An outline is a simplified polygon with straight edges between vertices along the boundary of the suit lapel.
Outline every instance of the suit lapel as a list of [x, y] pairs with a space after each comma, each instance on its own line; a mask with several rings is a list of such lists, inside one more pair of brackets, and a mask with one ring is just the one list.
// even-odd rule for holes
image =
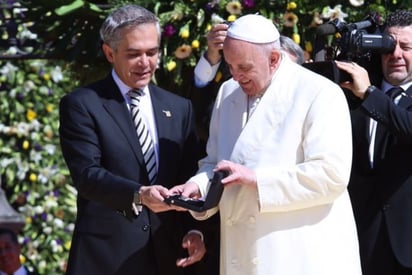
[[[374, 162], [382, 160], [385, 156], [387, 149], [394, 141], [396, 137], [389, 132], [385, 126], [384, 126], [380, 123], [377, 124], [377, 125], [375, 141], [375, 145], [374, 152], [375, 150], [374, 158]], [[398, 103], [398, 106], [407, 109], [410, 105], [410, 100], [402, 100], [402, 97]], [[405, 92], [409, 97], [412, 95], [412, 84]]]
[[144, 161], [142, 152], [138, 143], [138, 139], [136, 131], [132, 121], [131, 116], [126, 103], [120, 91], [110, 75], [105, 81], [105, 85], [103, 89], [103, 93], [102, 99], [104, 107], [119, 127], [125, 138], [131, 147], [132, 151], [135, 155], [137, 160], [140, 165], [144, 165]]

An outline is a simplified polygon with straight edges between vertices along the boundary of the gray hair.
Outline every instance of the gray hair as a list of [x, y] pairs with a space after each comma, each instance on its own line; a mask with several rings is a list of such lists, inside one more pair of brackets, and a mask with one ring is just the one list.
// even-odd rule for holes
[[159, 43], [160, 45], [161, 33], [161, 29], [159, 21], [155, 14], [140, 6], [134, 5], [125, 5], [113, 11], [105, 20], [102, 25], [100, 29], [100, 36], [103, 42], [110, 46], [112, 49], [117, 50], [118, 43], [122, 38], [122, 30], [128, 28], [133, 28], [143, 24], [155, 24], [158, 31]]
[[281, 35], [280, 38], [280, 43], [283, 50], [296, 57], [296, 63], [301, 64], [303, 64], [305, 60], [304, 56], [304, 52], [302, 48], [293, 40], [287, 36]]

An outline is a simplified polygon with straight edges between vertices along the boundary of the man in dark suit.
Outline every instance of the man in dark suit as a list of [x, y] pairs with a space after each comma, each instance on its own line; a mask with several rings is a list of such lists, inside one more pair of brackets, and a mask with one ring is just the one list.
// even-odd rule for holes
[[[104, 54], [113, 67], [112, 72], [104, 79], [85, 87], [79, 88], [63, 97], [60, 104], [60, 131], [62, 151], [78, 194], [77, 203], [78, 211], [68, 263], [67, 274], [146, 275], [169, 275], [192, 274], [190, 269], [180, 268], [198, 262], [205, 253], [201, 232], [193, 230], [194, 221], [187, 212], [169, 211], [175, 209], [162, 201], [168, 194], [168, 189], [187, 180], [197, 169], [198, 147], [193, 111], [190, 101], [150, 84], [158, 63], [161, 31], [158, 20], [154, 14], [139, 6], [129, 5], [115, 10], [104, 22], [100, 30]], [[140, 130], [135, 129], [136, 117], [146, 129], [147, 141], [140, 141]], [[147, 150], [151, 152], [151, 160], [145, 160]], [[131, 96], [137, 93], [139, 97], [137, 104]], [[138, 103], [140, 109], [134, 109]], [[188, 255], [183, 255], [186, 248]]]
[[22, 275], [37, 275], [37, 272], [34, 271], [30, 271], [25, 267], [21, 264], [20, 259], [21, 249], [20, 245], [18, 241], [17, 234], [13, 230], [6, 228], [0, 228], [0, 275], [11, 275], [15, 274]]
[[[359, 100], [357, 107], [352, 110], [353, 142], [353, 161], [351, 179], [348, 187], [351, 197], [358, 229], [363, 275], [374, 275], [378, 274], [395, 275], [412, 274], [412, 170], [410, 161], [412, 152], [412, 11], [396, 11], [389, 16], [386, 22], [385, 33], [392, 35], [397, 43], [393, 53], [383, 54], [381, 58], [383, 77], [382, 83], [377, 84], [380, 88], [372, 86], [367, 71], [356, 63], [336, 62], [339, 68], [348, 72], [353, 78], [352, 82], [341, 83], [343, 87], [352, 91]], [[404, 90], [390, 89], [394, 87], [399, 87]], [[353, 101], [350, 106], [355, 106]]]

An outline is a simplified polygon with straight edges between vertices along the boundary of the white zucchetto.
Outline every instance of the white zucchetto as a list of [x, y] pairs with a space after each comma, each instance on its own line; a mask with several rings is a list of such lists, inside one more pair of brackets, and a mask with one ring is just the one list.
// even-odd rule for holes
[[232, 23], [229, 27], [227, 32], [227, 36], [231, 38], [258, 44], [269, 43], [273, 42], [279, 39], [280, 35], [277, 29], [272, 21], [261, 15], [253, 14], [248, 14], [240, 17]]

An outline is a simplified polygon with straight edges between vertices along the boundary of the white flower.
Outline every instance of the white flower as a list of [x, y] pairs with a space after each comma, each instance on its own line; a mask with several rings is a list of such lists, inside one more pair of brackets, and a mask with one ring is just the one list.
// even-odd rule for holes
[[344, 22], [344, 18], [348, 17], [348, 14], [344, 13], [341, 8], [342, 8], [342, 5], [338, 4], [332, 9], [328, 6], [323, 8], [322, 13], [322, 18], [327, 18], [331, 20], [335, 19], [339, 19], [339, 20]]
[[66, 228], [68, 230], [71, 232], [75, 231], [74, 230], [74, 226], [75, 227], [74, 223], [71, 223], [67, 225]]
[[53, 222], [54, 222], [54, 225], [58, 228], [62, 228], [64, 227], [64, 223], [61, 219], [55, 218]]
[[9, 158], [8, 159], [6, 158], [2, 158], [0, 161], [0, 167], [7, 167], [14, 162], [13, 159]]
[[39, 270], [42, 270], [46, 268], [46, 262], [43, 260], [39, 262], [38, 267]]
[[211, 21], [213, 25], [217, 24], [222, 23], [225, 21], [223, 18], [218, 15], [214, 13], [213, 13], [211, 17]]
[[56, 151], [56, 145], [52, 144], [48, 144], [44, 146], [44, 150], [50, 155], [54, 155]]
[[364, 1], [362, 0], [349, 0], [350, 4], [355, 7], [358, 7], [363, 5], [364, 3]]
[[44, 212], [44, 208], [41, 206], [35, 206], [34, 208], [34, 212], [37, 214], [42, 214]]
[[18, 164], [18, 169], [16, 173], [16, 177], [20, 180], [22, 180], [26, 177], [27, 173], [29, 170], [29, 164], [27, 162], [23, 162], [20, 158], [16, 158], [15, 162]]
[[15, 72], [18, 71], [18, 67], [17, 67], [12, 64], [8, 62], [0, 69], [0, 73], [3, 75], [7, 76], [7, 78], [9, 78], [14, 75]]
[[50, 227], [45, 227], [44, 229], [43, 227], [43, 232], [48, 235], [52, 233], [52, 228]]
[[23, 83], [23, 87], [26, 92], [28, 92], [35, 88], [35, 85], [33, 81], [32, 80], [28, 80]]
[[56, 66], [51, 72], [51, 77], [53, 80], [53, 81], [57, 83], [61, 81], [62, 79], [63, 81], [63, 75], [60, 67], [58, 66]]
[[26, 136], [30, 133], [30, 128], [31, 130], [30, 124], [29, 124], [25, 122], [19, 122], [16, 126], [17, 135]]
[[29, 40], [33, 40], [37, 39], [37, 34], [31, 32], [29, 29], [26, 28], [20, 32], [17, 36], [18, 38], [23, 40], [27, 39]]

